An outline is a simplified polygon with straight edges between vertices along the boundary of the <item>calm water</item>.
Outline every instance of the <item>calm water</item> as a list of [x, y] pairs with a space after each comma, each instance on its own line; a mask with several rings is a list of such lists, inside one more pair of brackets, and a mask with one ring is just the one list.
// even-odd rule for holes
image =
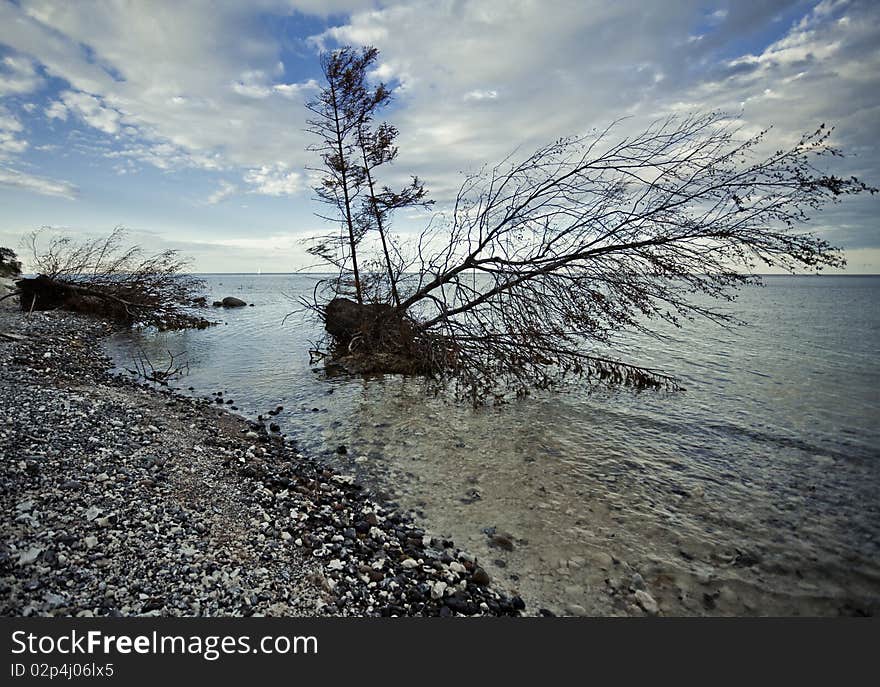
[[[309, 453], [324, 456], [426, 522], [427, 526], [475, 553], [500, 583], [523, 594], [530, 607], [570, 613], [638, 613], [627, 594], [617, 593], [637, 570], [664, 612], [672, 614], [823, 614], [880, 612], [880, 284], [880, 277], [767, 277], [765, 288], [747, 288], [731, 308], [750, 324], [730, 331], [704, 322], [668, 332], [668, 339], [621, 342], [625, 355], [678, 376], [687, 390], [682, 393], [596, 391], [573, 385], [494, 409], [472, 410], [426, 395], [419, 380], [390, 377], [369, 379], [327, 378], [309, 364], [308, 348], [321, 335], [319, 325], [302, 315], [282, 320], [296, 306], [291, 299], [313, 291], [311, 275], [220, 275], [208, 277], [210, 300], [232, 294], [256, 305], [252, 308], [210, 311], [224, 323], [209, 330], [119, 337], [110, 347], [121, 363], [139, 346], [158, 364], [167, 348], [188, 361], [190, 374], [179, 383], [201, 396], [222, 389], [248, 417], [283, 404], [278, 423]], [[492, 547], [487, 531], [510, 535], [513, 551]], [[332, 452], [341, 443], [350, 449], [344, 457]]]

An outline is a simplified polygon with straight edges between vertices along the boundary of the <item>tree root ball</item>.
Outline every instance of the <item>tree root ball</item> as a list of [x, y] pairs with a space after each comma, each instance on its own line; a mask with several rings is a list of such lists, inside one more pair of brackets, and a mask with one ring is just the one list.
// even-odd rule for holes
[[335, 298], [326, 305], [324, 311], [325, 328], [333, 340], [328, 368], [340, 368], [351, 373], [379, 373], [424, 374], [429, 368], [427, 357], [412, 322], [389, 304], [380, 303], [360, 304], [346, 298]]

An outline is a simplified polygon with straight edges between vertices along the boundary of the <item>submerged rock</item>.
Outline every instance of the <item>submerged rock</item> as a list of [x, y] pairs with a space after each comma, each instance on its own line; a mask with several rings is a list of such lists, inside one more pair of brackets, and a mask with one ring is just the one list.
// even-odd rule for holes
[[221, 302], [222, 307], [228, 308], [243, 307], [248, 304], [244, 301], [235, 297], [225, 297]]

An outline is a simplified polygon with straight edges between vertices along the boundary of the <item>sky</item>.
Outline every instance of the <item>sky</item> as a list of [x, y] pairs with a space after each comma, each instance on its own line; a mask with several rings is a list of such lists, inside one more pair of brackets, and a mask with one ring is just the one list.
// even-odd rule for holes
[[[834, 142], [848, 154], [830, 172], [857, 175], [880, 186], [880, 3], [872, 0], [774, 1], [423, 0], [381, 3], [368, 0], [122, 1], [0, 0], [0, 244], [19, 249], [22, 236], [44, 225], [83, 236], [106, 233], [121, 224], [147, 249], [175, 248], [191, 258], [196, 272], [289, 272], [311, 266], [302, 239], [325, 232], [313, 191], [316, 163], [304, 105], [321, 87], [319, 53], [344, 45], [374, 45], [381, 53], [373, 78], [391, 85], [395, 98], [382, 117], [398, 127], [400, 152], [390, 179], [420, 175], [441, 210], [454, 196], [463, 174], [563, 136], [579, 134], [626, 116], [622, 129], [638, 128], [666, 115], [719, 110], [741, 117], [747, 131], [772, 125], [770, 143], [784, 145], [823, 123], [836, 126]], [[879, 196], [853, 199], [819, 215], [809, 227], [846, 251], [849, 273], [880, 273]], [[422, 213], [395, 218], [395, 232], [418, 232], [429, 219]]]

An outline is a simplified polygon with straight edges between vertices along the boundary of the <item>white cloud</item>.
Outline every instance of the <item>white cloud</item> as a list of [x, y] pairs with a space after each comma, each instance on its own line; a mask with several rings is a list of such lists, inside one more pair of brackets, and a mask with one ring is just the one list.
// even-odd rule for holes
[[240, 95], [250, 98], [265, 98], [272, 94], [272, 89], [267, 83], [268, 78], [266, 73], [261, 70], [253, 70], [243, 73], [240, 79], [232, 84], [232, 90]]
[[310, 79], [303, 83], [277, 84], [271, 87], [273, 91], [285, 97], [293, 99], [307, 92], [314, 92], [320, 90], [320, 86], [315, 79]]
[[70, 199], [75, 199], [77, 195], [77, 187], [68, 182], [32, 175], [6, 167], [0, 167], [0, 187], [3, 187], [45, 195], [62, 197]]
[[211, 205], [217, 204], [234, 194], [237, 190], [237, 186], [226, 181], [221, 181], [218, 189], [207, 198], [207, 203]]
[[240, 79], [231, 84], [231, 89], [236, 93], [247, 98], [263, 99], [275, 94], [293, 99], [309, 91], [319, 90], [320, 86], [315, 79], [310, 79], [302, 83], [284, 83], [272, 84], [269, 75], [262, 71], [256, 70], [243, 73]]
[[303, 189], [301, 173], [290, 171], [286, 163], [276, 163], [272, 165], [265, 165], [247, 172], [244, 176], [244, 181], [252, 186], [252, 192], [270, 196], [293, 195]]
[[19, 132], [23, 130], [23, 126], [19, 120], [9, 112], [10, 111], [1, 105], [0, 106], [0, 129], [12, 132]]
[[63, 121], [67, 120], [68, 114], [68, 108], [62, 101], [53, 101], [44, 111], [47, 118], [51, 120], [58, 119]]
[[253, 20], [255, 11], [284, 17], [299, 9], [309, 13], [346, 12], [369, 4], [358, 0], [333, 2], [289, 0], [223, 1], [208, 5], [157, 0], [146, 3], [58, 3], [47, 0], [21, 0], [20, 4], [0, 3], [0, 43], [40, 64], [47, 74], [70, 84], [63, 104], [84, 123], [110, 135], [126, 135], [134, 140], [117, 142], [127, 157], [165, 169], [183, 165], [215, 169], [253, 169], [282, 159], [295, 168], [306, 165], [308, 136], [303, 130], [304, 104], [318, 84], [311, 79], [295, 82], [283, 78], [282, 45], [265, 29], [265, 23]]
[[[336, 25], [311, 40], [313, 46], [372, 43], [382, 51], [373, 76], [395, 85], [395, 103], [387, 114], [400, 131], [400, 156], [393, 168], [401, 179], [417, 172], [439, 202], [449, 198], [460, 182], [460, 173], [503, 158], [516, 146], [524, 151], [561, 136], [579, 133], [622, 116], [632, 117], [622, 127], [636, 128], [668, 112], [718, 108], [742, 112], [749, 127], [776, 123], [775, 140], [811, 129], [821, 121], [836, 122], [845, 146], [859, 151], [860, 174], [880, 177], [877, 112], [880, 87], [880, 7], [868, 1], [823, 2], [793, 27], [778, 22], [779, 15], [797, 5], [782, 3], [729, 3], [692, 0], [659, 3], [558, 0], [552, 3], [479, 0], [345, 1], [289, 0], [222, 1], [210, 4], [170, 2], [89, 4], [25, 0], [0, 4], [0, 42], [14, 51], [15, 65], [2, 64], [3, 74], [17, 74], [14, 88], [38, 88], [44, 73], [69, 83], [64, 99], [48, 105], [46, 117], [59, 119], [66, 113], [115, 139], [114, 151], [100, 153], [130, 164], [149, 164], [161, 169], [192, 167], [241, 175], [240, 191], [277, 196], [301, 193], [309, 188], [303, 168], [316, 162], [307, 148], [305, 101], [320, 87], [314, 80], [286, 73], [279, 60], [293, 51], [251, 14], [285, 16], [296, 10], [333, 17]], [[783, 35], [772, 44], [742, 55], [741, 45], [755, 45], [769, 28]], [[16, 142], [23, 137], [5, 128]], [[211, 196], [222, 199], [223, 186]]]
[[464, 99], [466, 101], [471, 101], [494, 100], [498, 98], [498, 92], [495, 90], [481, 90], [475, 89], [465, 94]]
[[[553, 3], [433, 2], [422, 0], [354, 14], [347, 22], [315, 38], [318, 44], [373, 42], [381, 53], [380, 78], [402, 81], [394, 121], [400, 131], [397, 171], [420, 174], [437, 200], [446, 201], [462, 181], [459, 174], [502, 159], [516, 147], [524, 153], [557, 137], [581, 133], [624, 116], [618, 132], [633, 131], [670, 112], [719, 109], [741, 113], [748, 132], [773, 124], [769, 142], [776, 147], [825, 122], [838, 123], [837, 139], [845, 149], [859, 151], [860, 159], [843, 163], [842, 168], [874, 180], [880, 177], [880, 128], [876, 114], [880, 105], [880, 6], [871, 2], [825, 3], [791, 27], [779, 22], [780, 4], [731, 3], [708, 8], [700, 1], [645, 3], [562, 0]], [[752, 55], [735, 51], [771, 27], [782, 35], [777, 41]], [[699, 42], [688, 38], [699, 20], [705, 21]]]
[[17, 56], [6, 56], [0, 63], [0, 97], [29, 93], [34, 91], [43, 85], [44, 79], [38, 74], [32, 61], [28, 58]]
[[63, 105], [87, 124], [107, 134], [116, 134], [120, 128], [120, 113], [116, 110], [105, 105], [100, 98], [82, 92], [64, 91], [60, 95]]
[[7, 159], [14, 155], [20, 154], [27, 149], [29, 144], [26, 140], [20, 138], [18, 134], [23, 131], [24, 127], [17, 117], [11, 114], [8, 109], [0, 105], [0, 160]]
[[18, 154], [24, 152], [28, 147], [28, 142], [18, 138], [7, 131], [0, 130], [0, 159], [2, 159], [10, 154]]

